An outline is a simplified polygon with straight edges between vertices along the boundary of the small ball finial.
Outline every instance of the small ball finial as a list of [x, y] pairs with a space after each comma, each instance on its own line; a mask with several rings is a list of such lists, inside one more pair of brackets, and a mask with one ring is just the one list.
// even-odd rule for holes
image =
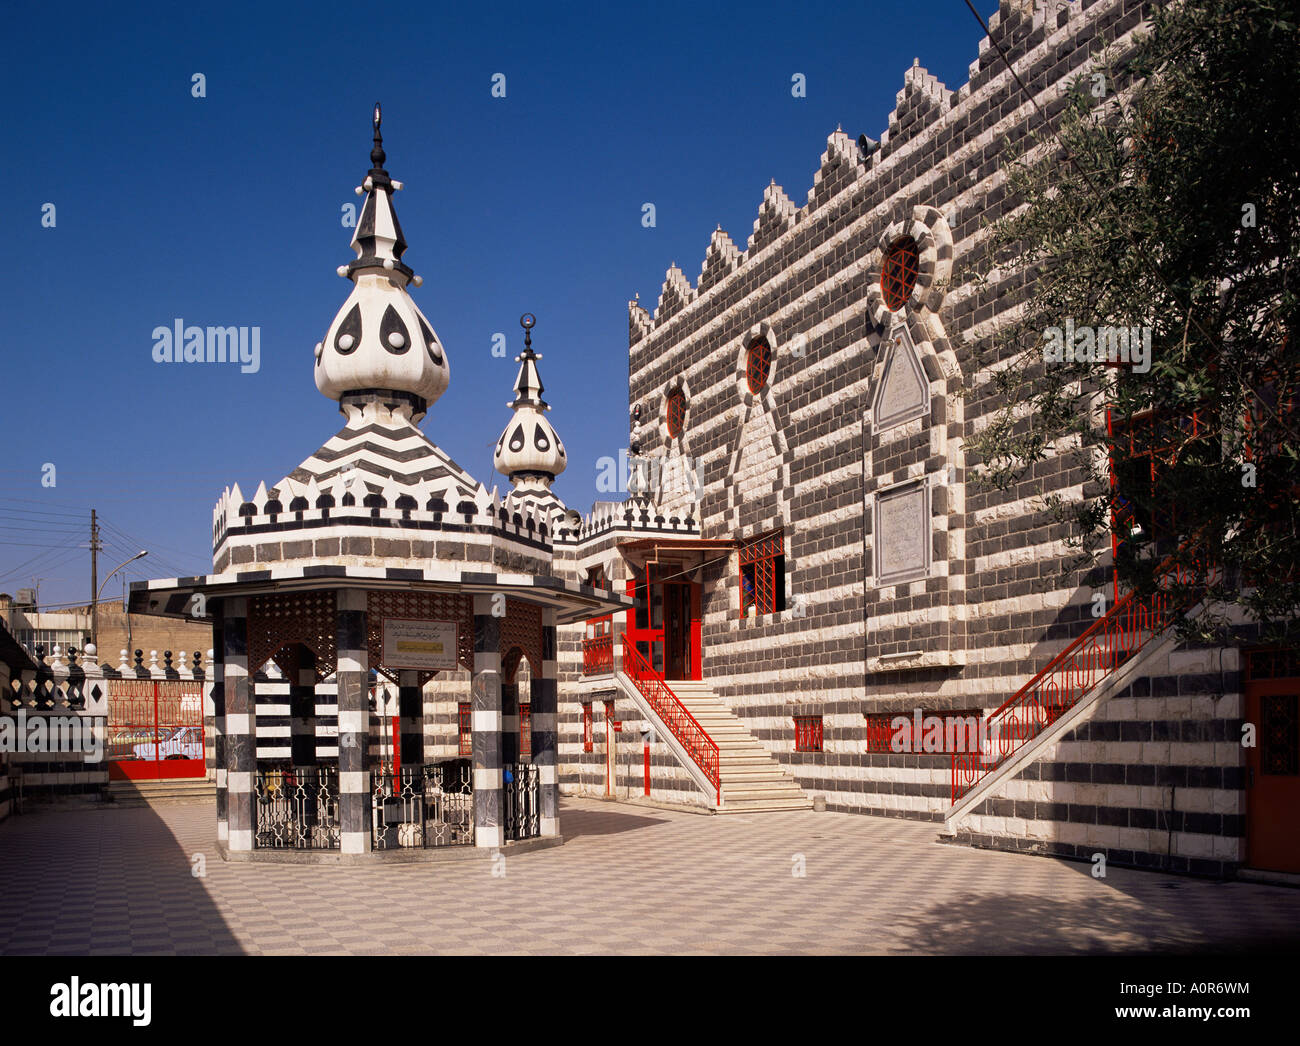
[[525, 331], [525, 343], [526, 349], [531, 349], [531, 329], [535, 326], [536, 320], [535, 316], [531, 313], [526, 313], [521, 316], [519, 321], [520, 325]]

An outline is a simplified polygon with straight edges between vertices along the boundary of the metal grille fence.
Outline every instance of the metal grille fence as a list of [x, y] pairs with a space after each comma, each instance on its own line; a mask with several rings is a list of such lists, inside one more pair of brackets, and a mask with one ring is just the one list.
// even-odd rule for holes
[[504, 774], [505, 810], [505, 839], [516, 840], [537, 837], [540, 833], [540, 826], [538, 796], [538, 770], [536, 765], [519, 763], [507, 766]]
[[472, 778], [468, 763], [459, 761], [424, 767], [403, 767], [400, 773], [372, 772], [372, 848], [376, 850], [470, 845], [474, 843]]
[[293, 769], [258, 771], [255, 781], [256, 817], [255, 847], [261, 849], [337, 850], [340, 844], [339, 787], [337, 771], [331, 768], [291, 768]]

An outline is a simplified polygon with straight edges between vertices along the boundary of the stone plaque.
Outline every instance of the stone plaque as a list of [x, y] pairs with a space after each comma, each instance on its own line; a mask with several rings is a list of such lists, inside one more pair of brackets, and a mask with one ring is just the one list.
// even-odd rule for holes
[[875, 545], [878, 584], [885, 584], [922, 577], [928, 572], [931, 535], [928, 493], [924, 483], [877, 495]]
[[874, 427], [878, 431], [924, 415], [929, 407], [929, 388], [909, 332], [904, 326], [897, 326], [891, 331], [886, 362], [874, 407]]

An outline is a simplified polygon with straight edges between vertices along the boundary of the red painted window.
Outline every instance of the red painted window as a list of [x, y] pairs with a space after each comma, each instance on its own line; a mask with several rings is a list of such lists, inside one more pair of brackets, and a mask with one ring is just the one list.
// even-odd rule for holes
[[865, 716], [867, 737], [866, 742], [866, 752], [887, 753], [891, 751], [892, 723], [895, 714], [870, 714]]
[[743, 544], [739, 552], [740, 566], [740, 617], [747, 617], [752, 609], [756, 616], [774, 613], [785, 609], [785, 578], [783, 533], [779, 531]]
[[[583, 675], [609, 674], [613, 672], [613, 614], [608, 614], [589, 619], [585, 622], [583, 644]], [[608, 587], [609, 583], [603, 568], [598, 566], [588, 572], [586, 583], [595, 587]]]
[[914, 289], [919, 267], [919, 250], [915, 241], [909, 235], [898, 239], [890, 246], [883, 261], [881, 273], [881, 288], [885, 303], [892, 312], [902, 308]]
[[531, 703], [522, 703], [518, 706], [519, 712], [519, 758], [521, 762], [531, 762], [532, 756], [531, 711]]
[[750, 345], [747, 355], [747, 377], [748, 387], [751, 393], [759, 393], [767, 384], [770, 372], [771, 358], [771, 349], [765, 340], [759, 340]]
[[472, 730], [471, 703], [459, 703], [458, 709], [459, 753], [460, 757], [472, 757]]
[[591, 702], [584, 702], [582, 706], [583, 712], [583, 743], [585, 752], [593, 752], [593, 715]]
[[927, 732], [933, 719], [938, 719], [942, 725], [938, 751], [930, 754], [950, 753], [950, 740], [958, 752], [970, 752], [978, 742], [978, 723], [984, 718], [980, 709], [959, 710], [922, 710], [922, 732], [913, 743], [914, 715], [902, 712], [866, 715], [866, 752], [889, 753], [895, 752], [892, 744], [895, 733], [895, 719], [907, 719], [907, 726], [900, 725], [902, 751], [925, 754], [924, 745]]
[[668, 433], [670, 437], [675, 439], [680, 436], [683, 430], [686, 411], [686, 398], [683, 391], [679, 389], [674, 391], [668, 396], [666, 409]]
[[1188, 451], [1192, 444], [1212, 440], [1216, 430], [1209, 412], [1196, 411], [1184, 416], [1162, 411], [1147, 411], [1125, 420], [1108, 414], [1110, 453], [1110, 483], [1112, 495], [1112, 530], [1113, 550], [1117, 554], [1138, 527], [1144, 528], [1151, 540], [1167, 539], [1178, 532], [1175, 504], [1159, 501], [1156, 492], [1163, 472]]
[[795, 750], [799, 752], [823, 752], [823, 717], [819, 715], [813, 716], [793, 716], [795, 727]]

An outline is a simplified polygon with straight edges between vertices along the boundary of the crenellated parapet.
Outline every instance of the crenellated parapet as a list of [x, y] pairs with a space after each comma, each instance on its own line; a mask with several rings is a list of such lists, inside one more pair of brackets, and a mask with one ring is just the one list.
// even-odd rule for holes
[[522, 554], [531, 560], [549, 560], [555, 507], [517, 499], [503, 499], [495, 488], [489, 491], [481, 486], [468, 494], [456, 484], [421, 480], [412, 485], [367, 483], [354, 469], [324, 482], [299, 483], [288, 477], [269, 489], [263, 482], [249, 500], [236, 484], [223, 492], [214, 509], [214, 569], [218, 574], [232, 569], [257, 570], [296, 560], [372, 566], [405, 566], [413, 560], [456, 560], [496, 562], [504, 555]]
[[664, 515], [648, 501], [640, 498], [631, 498], [621, 503], [606, 503], [598, 505], [575, 525], [570, 519], [560, 524], [554, 538], [556, 546], [580, 546], [588, 542], [614, 535], [641, 536], [671, 535], [681, 537], [700, 537], [699, 520], [693, 516]]

